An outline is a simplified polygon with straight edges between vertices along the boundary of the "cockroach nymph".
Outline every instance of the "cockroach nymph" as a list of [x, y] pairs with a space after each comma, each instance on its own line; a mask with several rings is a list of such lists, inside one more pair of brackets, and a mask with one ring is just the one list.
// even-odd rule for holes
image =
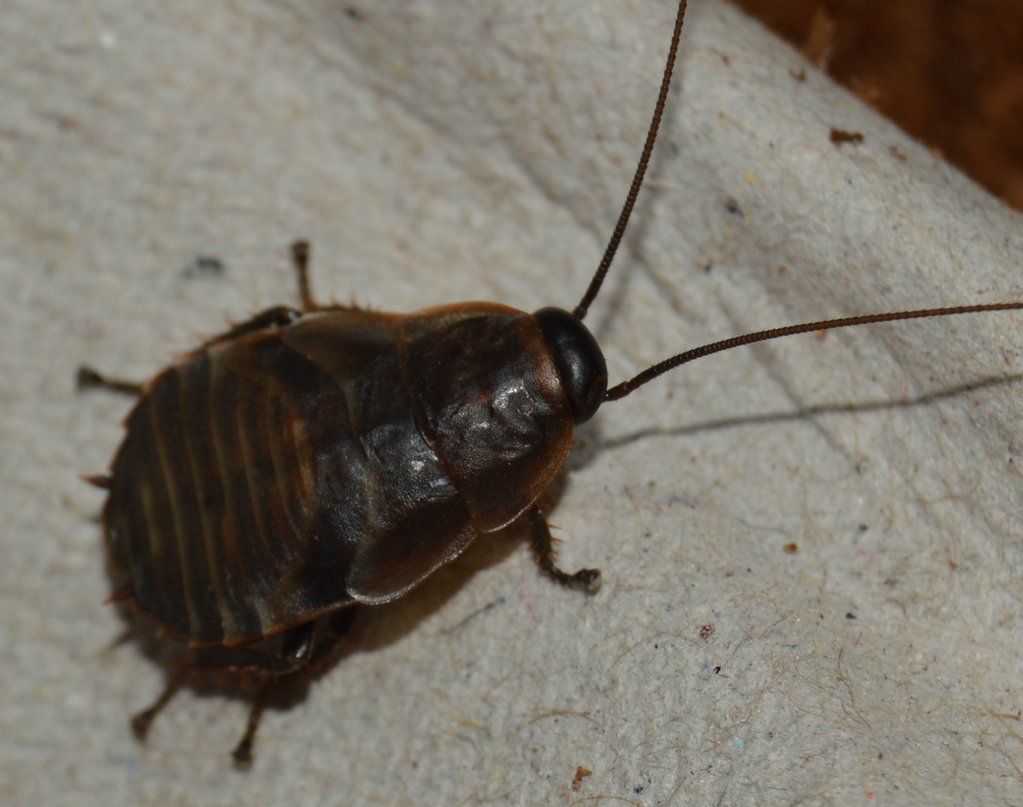
[[[582, 299], [572, 311], [547, 307], [530, 314], [495, 303], [460, 303], [407, 314], [382, 313], [316, 302], [308, 277], [309, 246], [300, 240], [293, 247], [300, 305], [272, 307], [195, 348], [143, 385], [119, 381], [82, 367], [79, 386], [98, 386], [138, 396], [109, 473], [87, 479], [108, 492], [103, 519], [109, 565], [116, 587], [110, 599], [123, 600], [156, 623], [161, 634], [203, 654], [203, 666], [255, 677], [261, 683], [246, 730], [233, 753], [238, 763], [248, 763], [263, 703], [277, 685], [317, 670], [339, 647], [356, 605], [377, 605], [401, 597], [483, 535], [520, 520], [529, 526], [539, 567], [555, 581], [591, 594], [600, 588], [599, 570], [566, 572], [557, 567], [548, 525], [538, 502], [560, 472], [571, 449], [575, 425], [589, 420], [604, 402], [619, 400], [670, 369], [716, 352], [792, 334], [898, 320], [1023, 308], [1021, 301], [883, 313], [811, 322], [736, 336], [679, 353], [609, 388], [604, 355], [583, 321], [614, 259], [645, 176], [670, 86], [687, 3], [679, 5], [658, 97], [633, 181], [603, 257]], [[140, 738], [179, 685], [187, 667], [152, 706], [132, 721]]]

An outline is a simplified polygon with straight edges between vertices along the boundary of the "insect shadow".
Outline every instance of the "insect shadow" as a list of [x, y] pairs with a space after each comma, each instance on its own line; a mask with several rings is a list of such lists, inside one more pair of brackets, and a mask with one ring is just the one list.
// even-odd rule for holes
[[889, 399], [878, 398], [864, 401], [806, 406], [788, 411], [737, 415], [711, 419], [672, 428], [641, 428], [615, 437], [583, 444], [574, 452], [567, 466], [570, 471], [583, 467], [604, 452], [656, 437], [681, 437], [751, 426], [769, 426], [835, 415], [855, 415], [922, 408], [975, 393], [1023, 383], [1023, 374], [1013, 373], [983, 377], [971, 382], [951, 386], [909, 398]]
[[[578, 427], [592, 418], [600, 406], [621, 399], [682, 364], [741, 346], [797, 334], [900, 320], [1022, 309], [1022, 301], [856, 315], [752, 332], [682, 351], [609, 388], [606, 359], [584, 321], [622, 244], [659, 132], [682, 31], [686, 2], [679, 3], [657, 100], [635, 174], [603, 256], [580, 302], [572, 310], [544, 307], [530, 314], [497, 303], [459, 303], [401, 315], [321, 303], [312, 294], [307, 242], [293, 244], [298, 306], [276, 305], [204, 342], [142, 385], [79, 370], [79, 385], [130, 394], [137, 398], [109, 472], [87, 478], [108, 493], [102, 516], [114, 600], [153, 626], [144, 651], [172, 669], [163, 693], [131, 721], [136, 734], [144, 738], [156, 716], [190, 677], [222, 679], [253, 706], [233, 759], [247, 766], [263, 710], [303, 699], [310, 683], [360, 644], [352, 637], [360, 611], [376, 612], [356, 633], [366, 649], [400, 638], [422, 620], [400, 605], [422, 595], [426, 614], [448, 598], [429, 581], [462, 582], [473, 572], [451, 563], [475, 544], [496, 543], [499, 562], [514, 544], [502, 544], [510, 536], [529, 535], [540, 571], [557, 583], [588, 594], [597, 594], [601, 570], [559, 568], [547, 516]], [[733, 425], [727, 419], [674, 433]]]
[[[234, 674], [222, 653], [205, 659], [181, 643], [167, 641], [149, 620], [142, 619], [124, 602], [113, 603], [125, 627], [107, 646], [108, 651], [130, 645], [164, 674], [164, 686], [159, 700], [133, 718], [132, 729], [138, 739], [145, 740], [156, 714], [180, 688], [186, 686], [197, 697], [241, 702], [253, 707], [257, 702], [259, 711], [288, 711], [306, 700], [315, 681], [327, 675], [339, 664], [363, 653], [374, 653], [399, 642], [429, 620], [477, 575], [502, 564], [529, 539], [525, 525], [515, 523], [493, 535], [490, 540], [473, 544], [465, 553], [399, 600], [370, 609], [353, 609], [353, 618], [342, 646], [304, 675], [285, 676], [279, 685], [266, 690], [261, 676], [246, 673]], [[440, 629], [444, 633], [455, 631], [471, 618], [505, 602], [502, 598], [487, 605], [453, 625]], [[238, 667], [244, 667], [246, 659], [238, 658]], [[249, 764], [241, 759], [239, 767]]]

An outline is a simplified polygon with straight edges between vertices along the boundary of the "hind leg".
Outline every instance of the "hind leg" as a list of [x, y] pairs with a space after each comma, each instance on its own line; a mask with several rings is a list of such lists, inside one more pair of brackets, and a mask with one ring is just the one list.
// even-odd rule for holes
[[256, 680], [256, 689], [246, 727], [232, 754], [239, 767], [251, 764], [254, 741], [262, 715], [267, 706], [283, 695], [293, 696], [297, 692], [304, 692], [313, 676], [324, 670], [337, 656], [351, 624], [355, 608], [349, 607], [323, 618], [300, 625], [272, 639], [259, 642], [252, 646], [234, 648], [220, 647], [192, 651], [189, 660], [171, 675], [163, 691], [153, 703], [132, 718], [133, 733], [143, 742], [154, 720], [193, 673], [217, 673]]
[[131, 725], [133, 733], [140, 742], [145, 740], [153, 720], [166, 706], [183, 685], [187, 676], [187, 670], [181, 669], [176, 671], [169, 677], [165, 688], [158, 697], [150, 706], [134, 715], [131, 720]]
[[354, 608], [346, 608], [316, 622], [311, 622], [290, 631], [285, 636], [278, 659], [281, 664], [291, 667], [287, 672], [268, 674], [261, 683], [253, 701], [244, 733], [232, 752], [235, 764], [241, 767], [248, 767], [252, 762], [252, 751], [256, 734], [263, 714], [267, 705], [279, 689], [292, 686], [297, 680], [302, 687], [308, 687], [311, 677], [324, 668], [334, 657], [351, 626]]

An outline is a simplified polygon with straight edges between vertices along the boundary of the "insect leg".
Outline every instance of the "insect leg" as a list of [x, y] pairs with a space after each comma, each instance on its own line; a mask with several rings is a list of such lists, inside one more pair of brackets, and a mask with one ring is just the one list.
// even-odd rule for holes
[[[260, 313], [246, 321], [239, 324], [227, 331], [200, 345], [196, 352], [204, 350], [221, 343], [232, 341], [247, 333], [275, 326], [282, 327], [290, 324], [301, 318], [302, 312], [286, 306], [276, 306]], [[139, 396], [143, 393], [144, 384], [105, 376], [93, 368], [82, 364], [78, 369], [76, 377], [77, 390], [100, 388], [128, 395]]]
[[582, 569], [574, 573], [567, 573], [556, 566], [552, 537], [544, 515], [539, 508], [533, 507], [525, 513], [532, 532], [534, 553], [540, 569], [559, 583], [592, 594], [599, 590], [601, 581], [601, 572], [597, 569]]
[[154, 719], [170, 701], [183, 685], [187, 674], [187, 669], [178, 669], [170, 676], [163, 691], [152, 705], [134, 715], [130, 722], [134, 734], [138, 740], [144, 741]]
[[[333, 657], [333, 651], [338, 648], [351, 622], [351, 615], [347, 612], [355, 610], [350, 608], [322, 620], [308, 622], [284, 633], [279, 653], [269, 654], [258, 667], [247, 668], [251, 672], [265, 674], [253, 699], [245, 731], [231, 754], [239, 767], [247, 767], [252, 763], [254, 741], [263, 714], [270, 700], [290, 686], [297, 685], [305, 689], [314, 673]], [[235, 671], [241, 672], [242, 668], [234, 667]]]
[[309, 278], [310, 248], [309, 242], [304, 240], [297, 240], [291, 244], [292, 263], [295, 269], [302, 312], [307, 313], [319, 311], [334, 311], [355, 310], [354, 304], [350, 306], [339, 305], [335, 303], [321, 304], [314, 299]]
[[305, 240], [297, 240], [291, 244], [292, 261], [296, 271], [300, 301], [304, 311], [315, 311], [322, 307], [313, 299], [308, 273], [310, 250], [310, 243]]
[[122, 379], [110, 378], [102, 375], [93, 368], [83, 365], [78, 368], [76, 379], [76, 386], [79, 391], [94, 388], [99, 388], [124, 394], [136, 396], [141, 395], [144, 386], [140, 383], [127, 381]]
[[245, 731], [231, 754], [237, 766], [244, 767], [251, 765], [252, 759], [252, 749], [256, 732], [266, 705], [268, 693], [274, 685], [275, 681], [271, 679], [262, 684], [253, 701]]

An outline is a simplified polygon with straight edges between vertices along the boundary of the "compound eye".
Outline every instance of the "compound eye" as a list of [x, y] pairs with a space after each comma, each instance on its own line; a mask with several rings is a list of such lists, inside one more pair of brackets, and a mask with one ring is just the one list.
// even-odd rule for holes
[[575, 424], [580, 424], [590, 419], [604, 400], [607, 389], [607, 371], [605, 359], [595, 339], [582, 322], [569, 312], [559, 308], [549, 307], [538, 310], [533, 314], [549, 347], [570, 404]]

